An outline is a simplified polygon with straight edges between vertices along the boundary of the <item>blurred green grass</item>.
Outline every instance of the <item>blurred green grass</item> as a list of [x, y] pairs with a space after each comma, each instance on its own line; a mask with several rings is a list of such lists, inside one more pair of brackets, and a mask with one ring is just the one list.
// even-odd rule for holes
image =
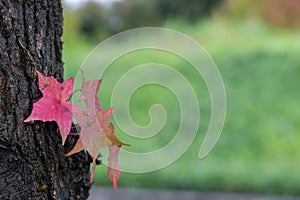
[[[254, 192], [284, 194], [300, 194], [300, 148], [299, 144], [300, 116], [299, 108], [300, 96], [299, 92], [300, 84], [300, 61], [299, 57], [300, 39], [299, 31], [285, 31], [273, 28], [254, 20], [236, 22], [217, 19], [211, 19], [194, 25], [188, 25], [181, 21], [175, 20], [167, 22], [164, 26], [183, 32], [195, 39], [205, 47], [219, 68], [225, 84], [227, 95], [227, 119], [221, 137], [213, 151], [203, 160], [198, 159], [198, 152], [210, 119], [210, 100], [205, 84], [202, 79], [196, 76], [189, 63], [172, 54], [150, 50], [137, 51], [123, 56], [114, 62], [104, 75], [100, 93], [101, 102], [105, 108], [110, 107], [110, 99], [113, 86], [123, 73], [135, 66], [151, 62], [161, 63], [173, 67], [189, 79], [197, 92], [201, 113], [201, 124], [196, 138], [192, 145], [182, 157], [170, 166], [159, 171], [145, 174], [132, 174], [122, 173], [120, 181], [120, 187], [129, 186], [159, 188], [192, 189], [214, 191]], [[144, 151], [156, 149], [168, 143], [177, 129], [177, 125], [180, 118], [180, 108], [174, 95], [169, 91], [157, 85], [148, 85], [135, 92], [130, 103], [130, 109], [132, 117], [138, 124], [145, 125], [151, 122], [147, 112], [152, 105], [158, 103], [164, 106], [168, 114], [168, 119], [166, 125], [158, 135], [145, 141], [127, 137], [117, 126], [115, 132], [122, 141], [130, 143], [132, 147], [124, 147], [131, 151]], [[63, 59], [65, 63], [65, 78], [76, 75], [77, 70], [85, 57], [94, 46], [72, 32], [69, 27], [65, 27]], [[106, 167], [101, 166], [97, 168], [95, 184], [110, 184], [106, 172]]]

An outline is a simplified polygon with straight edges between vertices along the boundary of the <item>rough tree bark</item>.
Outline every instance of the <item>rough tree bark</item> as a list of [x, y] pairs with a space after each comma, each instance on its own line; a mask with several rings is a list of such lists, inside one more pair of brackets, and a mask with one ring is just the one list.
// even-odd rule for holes
[[90, 164], [87, 154], [83, 152], [70, 157], [65, 157], [64, 153], [70, 150], [76, 141], [75, 136], [68, 138], [64, 148], [61, 144], [61, 137], [58, 133], [56, 122], [45, 123], [36, 121], [32, 124], [23, 122], [30, 114], [34, 103], [42, 96], [38, 88], [36, 69], [40, 71], [47, 76], [53, 75], [61, 82], [63, 78], [62, 46], [61, 40], [63, 19], [62, 14], [62, 8], [60, 0], [0, 0], [0, 199], [87, 199], [90, 186], [89, 181], [89, 168]]

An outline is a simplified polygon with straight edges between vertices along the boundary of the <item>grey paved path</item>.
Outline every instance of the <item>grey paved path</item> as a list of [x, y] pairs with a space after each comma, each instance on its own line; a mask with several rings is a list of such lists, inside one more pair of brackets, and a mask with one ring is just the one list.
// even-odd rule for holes
[[276, 196], [251, 195], [245, 194], [239, 194], [217, 193], [209, 193], [199, 192], [183, 191], [161, 190], [153, 190], [137, 189], [121, 188], [114, 192], [113, 189], [108, 187], [93, 187], [91, 191], [89, 200], [300, 200], [300, 197]]

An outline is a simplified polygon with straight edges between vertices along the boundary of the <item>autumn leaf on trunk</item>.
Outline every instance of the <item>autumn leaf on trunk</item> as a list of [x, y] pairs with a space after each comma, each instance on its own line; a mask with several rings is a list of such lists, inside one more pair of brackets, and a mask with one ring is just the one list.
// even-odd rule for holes
[[72, 121], [72, 103], [68, 101], [72, 93], [74, 79], [73, 77], [67, 80], [60, 84], [54, 77], [47, 77], [40, 73], [41, 72], [36, 71], [38, 75], [39, 88], [43, 95], [41, 99], [34, 103], [33, 108], [31, 114], [24, 122], [29, 122], [33, 120], [50, 121], [56, 121], [60, 131], [62, 138], [63, 145], [66, 140], [67, 136], [70, 132]]
[[[104, 147], [109, 147], [109, 163], [108, 174], [114, 188], [116, 189], [118, 180], [120, 176], [121, 169], [118, 163], [118, 153], [121, 146], [128, 144], [123, 143], [115, 136], [113, 124], [109, 122], [113, 109], [112, 108], [103, 110], [99, 102], [98, 97], [98, 91], [100, 86], [101, 80], [96, 80], [86, 81], [83, 75], [82, 82], [81, 95], [78, 101], [84, 101], [86, 106], [86, 110], [84, 114], [82, 114], [82, 109], [78, 108], [74, 109], [74, 117], [78, 123], [81, 128], [80, 137], [74, 148], [66, 155], [69, 156], [82, 150], [86, 148], [89, 154], [93, 159], [93, 162], [91, 174], [91, 182], [93, 179], [96, 164], [95, 163], [98, 156], [99, 150]], [[116, 152], [116, 148], [118, 149]]]

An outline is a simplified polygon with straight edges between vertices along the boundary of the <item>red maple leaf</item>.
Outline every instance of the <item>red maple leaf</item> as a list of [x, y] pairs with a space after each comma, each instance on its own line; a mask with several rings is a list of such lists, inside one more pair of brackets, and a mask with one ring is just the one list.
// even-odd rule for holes
[[49, 121], [56, 121], [60, 131], [62, 137], [62, 141], [63, 145], [66, 140], [67, 136], [70, 132], [72, 121], [72, 103], [68, 101], [68, 100], [72, 94], [73, 85], [74, 79], [73, 77], [69, 79], [62, 83], [60, 83], [53, 77], [47, 77], [41, 74], [40, 72], [36, 71], [38, 75], [39, 88], [44, 96], [38, 101], [34, 103], [32, 112], [30, 116], [24, 121], [27, 122], [34, 120]]

